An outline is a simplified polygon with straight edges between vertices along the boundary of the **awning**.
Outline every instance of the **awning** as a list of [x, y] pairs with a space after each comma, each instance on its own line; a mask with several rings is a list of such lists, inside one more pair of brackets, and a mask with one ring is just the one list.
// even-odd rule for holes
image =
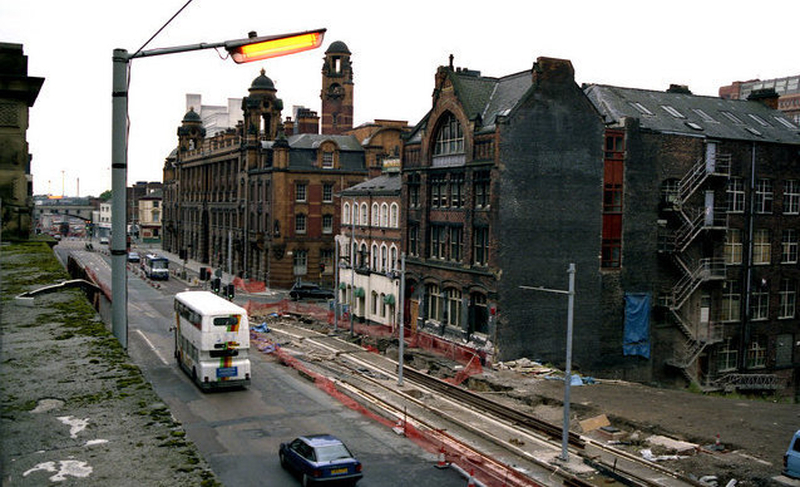
[[384, 300], [383, 300], [385, 304], [394, 305], [395, 303], [395, 297], [393, 294], [389, 294], [384, 296]]
[[365, 291], [363, 287], [357, 287], [354, 292], [354, 296], [359, 297], [364, 297], [365, 295]]
[[345, 290], [347, 286], [346, 285], [344, 282], [340, 282], [339, 287], [340, 290]]

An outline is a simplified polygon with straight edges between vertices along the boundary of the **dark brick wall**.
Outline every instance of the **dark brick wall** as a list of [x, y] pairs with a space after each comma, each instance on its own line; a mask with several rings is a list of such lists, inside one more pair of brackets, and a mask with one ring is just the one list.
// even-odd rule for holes
[[523, 356], [563, 365], [566, 339], [567, 296], [519, 289], [520, 285], [543, 286], [556, 289], [568, 289], [568, 264], [575, 263], [577, 268], [575, 305], [573, 362], [578, 369], [597, 363], [602, 336], [599, 314], [602, 305], [599, 266], [601, 227], [603, 123], [572, 77], [572, 67], [565, 61], [543, 62], [537, 63], [534, 86], [500, 129], [500, 182], [492, 189], [499, 194], [499, 232], [497, 236], [502, 273], [500, 278], [497, 341], [501, 361]]

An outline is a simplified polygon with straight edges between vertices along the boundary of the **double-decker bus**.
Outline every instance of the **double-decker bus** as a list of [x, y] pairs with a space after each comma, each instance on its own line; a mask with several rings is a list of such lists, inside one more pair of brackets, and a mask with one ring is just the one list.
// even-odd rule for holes
[[249, 340], [249, 324], [246, 310], [208, 291], [187, 291], [176, 294], [174, 304], [176, 314], [175, 341], [175, 356], [180, 366], [197, 384], [203, 390], [218, 388], [248, 386], [250, 381]]
[[169, 261], [167, 258], [154, 254], [146, 254], [141, 260], [141, 266], [146, 276], [150, 279], [168, 280], [169, 276]]

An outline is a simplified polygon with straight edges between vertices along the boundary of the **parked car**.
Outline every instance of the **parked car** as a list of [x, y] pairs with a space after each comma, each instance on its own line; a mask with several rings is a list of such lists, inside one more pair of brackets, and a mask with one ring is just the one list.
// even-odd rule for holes
[[305, 298], [318, 299], [334, 299], [334, 292], [330, 289], [320, 287], [319, 284], [311, 283], [298, 282], [294, 284], [289, 293], [291, 299], [296, 300]]
[[101, 245], [108, 245], [109, 243], [109, 239], [106, 237], [101, 237], [100, 240], [99, 239]]
[[281, 444], [279, 450], [280, 463], [283, 468], [297, 472], [301, 477], [303, 487], [318, 483], [345, 483], [354, 486], [363, 476], [361, 463], [355, 458], [341, 440], [331, 435], [324, 434], [298, 437], [290, 442]]
[[141, 259], [139, 254], [136, 252], [129, 252], [128, 255], [128, 262], [135, 263], [139, 263]]
[[800, 429], [794, 433], [794, 434], [790, 442], [786, 453], [784, 456], [784, 467], [783, 474], [790, 477], [800, 479]]

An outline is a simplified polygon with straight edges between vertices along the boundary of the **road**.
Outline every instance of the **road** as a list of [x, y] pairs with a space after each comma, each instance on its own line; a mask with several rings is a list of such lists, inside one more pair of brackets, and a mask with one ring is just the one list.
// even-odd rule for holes
[[[330, 433], [342, 438], [364, 465], [364, 477], [358, 486], [400, 486], [433, 487], [463, 486], [465, 481], [456, 471], [435, 469], [436, 458], [422, 450], [409, 440], [349, 409], [288, 368], [257, 352], [251, 355], [252, 381], [249, 389], [214, 393], [202, 393], [177, 366], [173, 359], [173, 339], [169, 328], [172, 321], [172, 296], [186, 286], [176, 281], [169, 281], [159, 290], [129, 272], [128, 284], [129, 354], [185, 429], [222, 483], [231, 486], [269, 486], [299, 485], [299, 480], [280, 467], [277, 455], [279, 444], [301, 434]], [[98, 252], [85, 252], [83, 241], [66, 240], [55, 248], [62, 258], [68, 251], [92, 267], [99, 279], [110, 283], [109, 258]]]

